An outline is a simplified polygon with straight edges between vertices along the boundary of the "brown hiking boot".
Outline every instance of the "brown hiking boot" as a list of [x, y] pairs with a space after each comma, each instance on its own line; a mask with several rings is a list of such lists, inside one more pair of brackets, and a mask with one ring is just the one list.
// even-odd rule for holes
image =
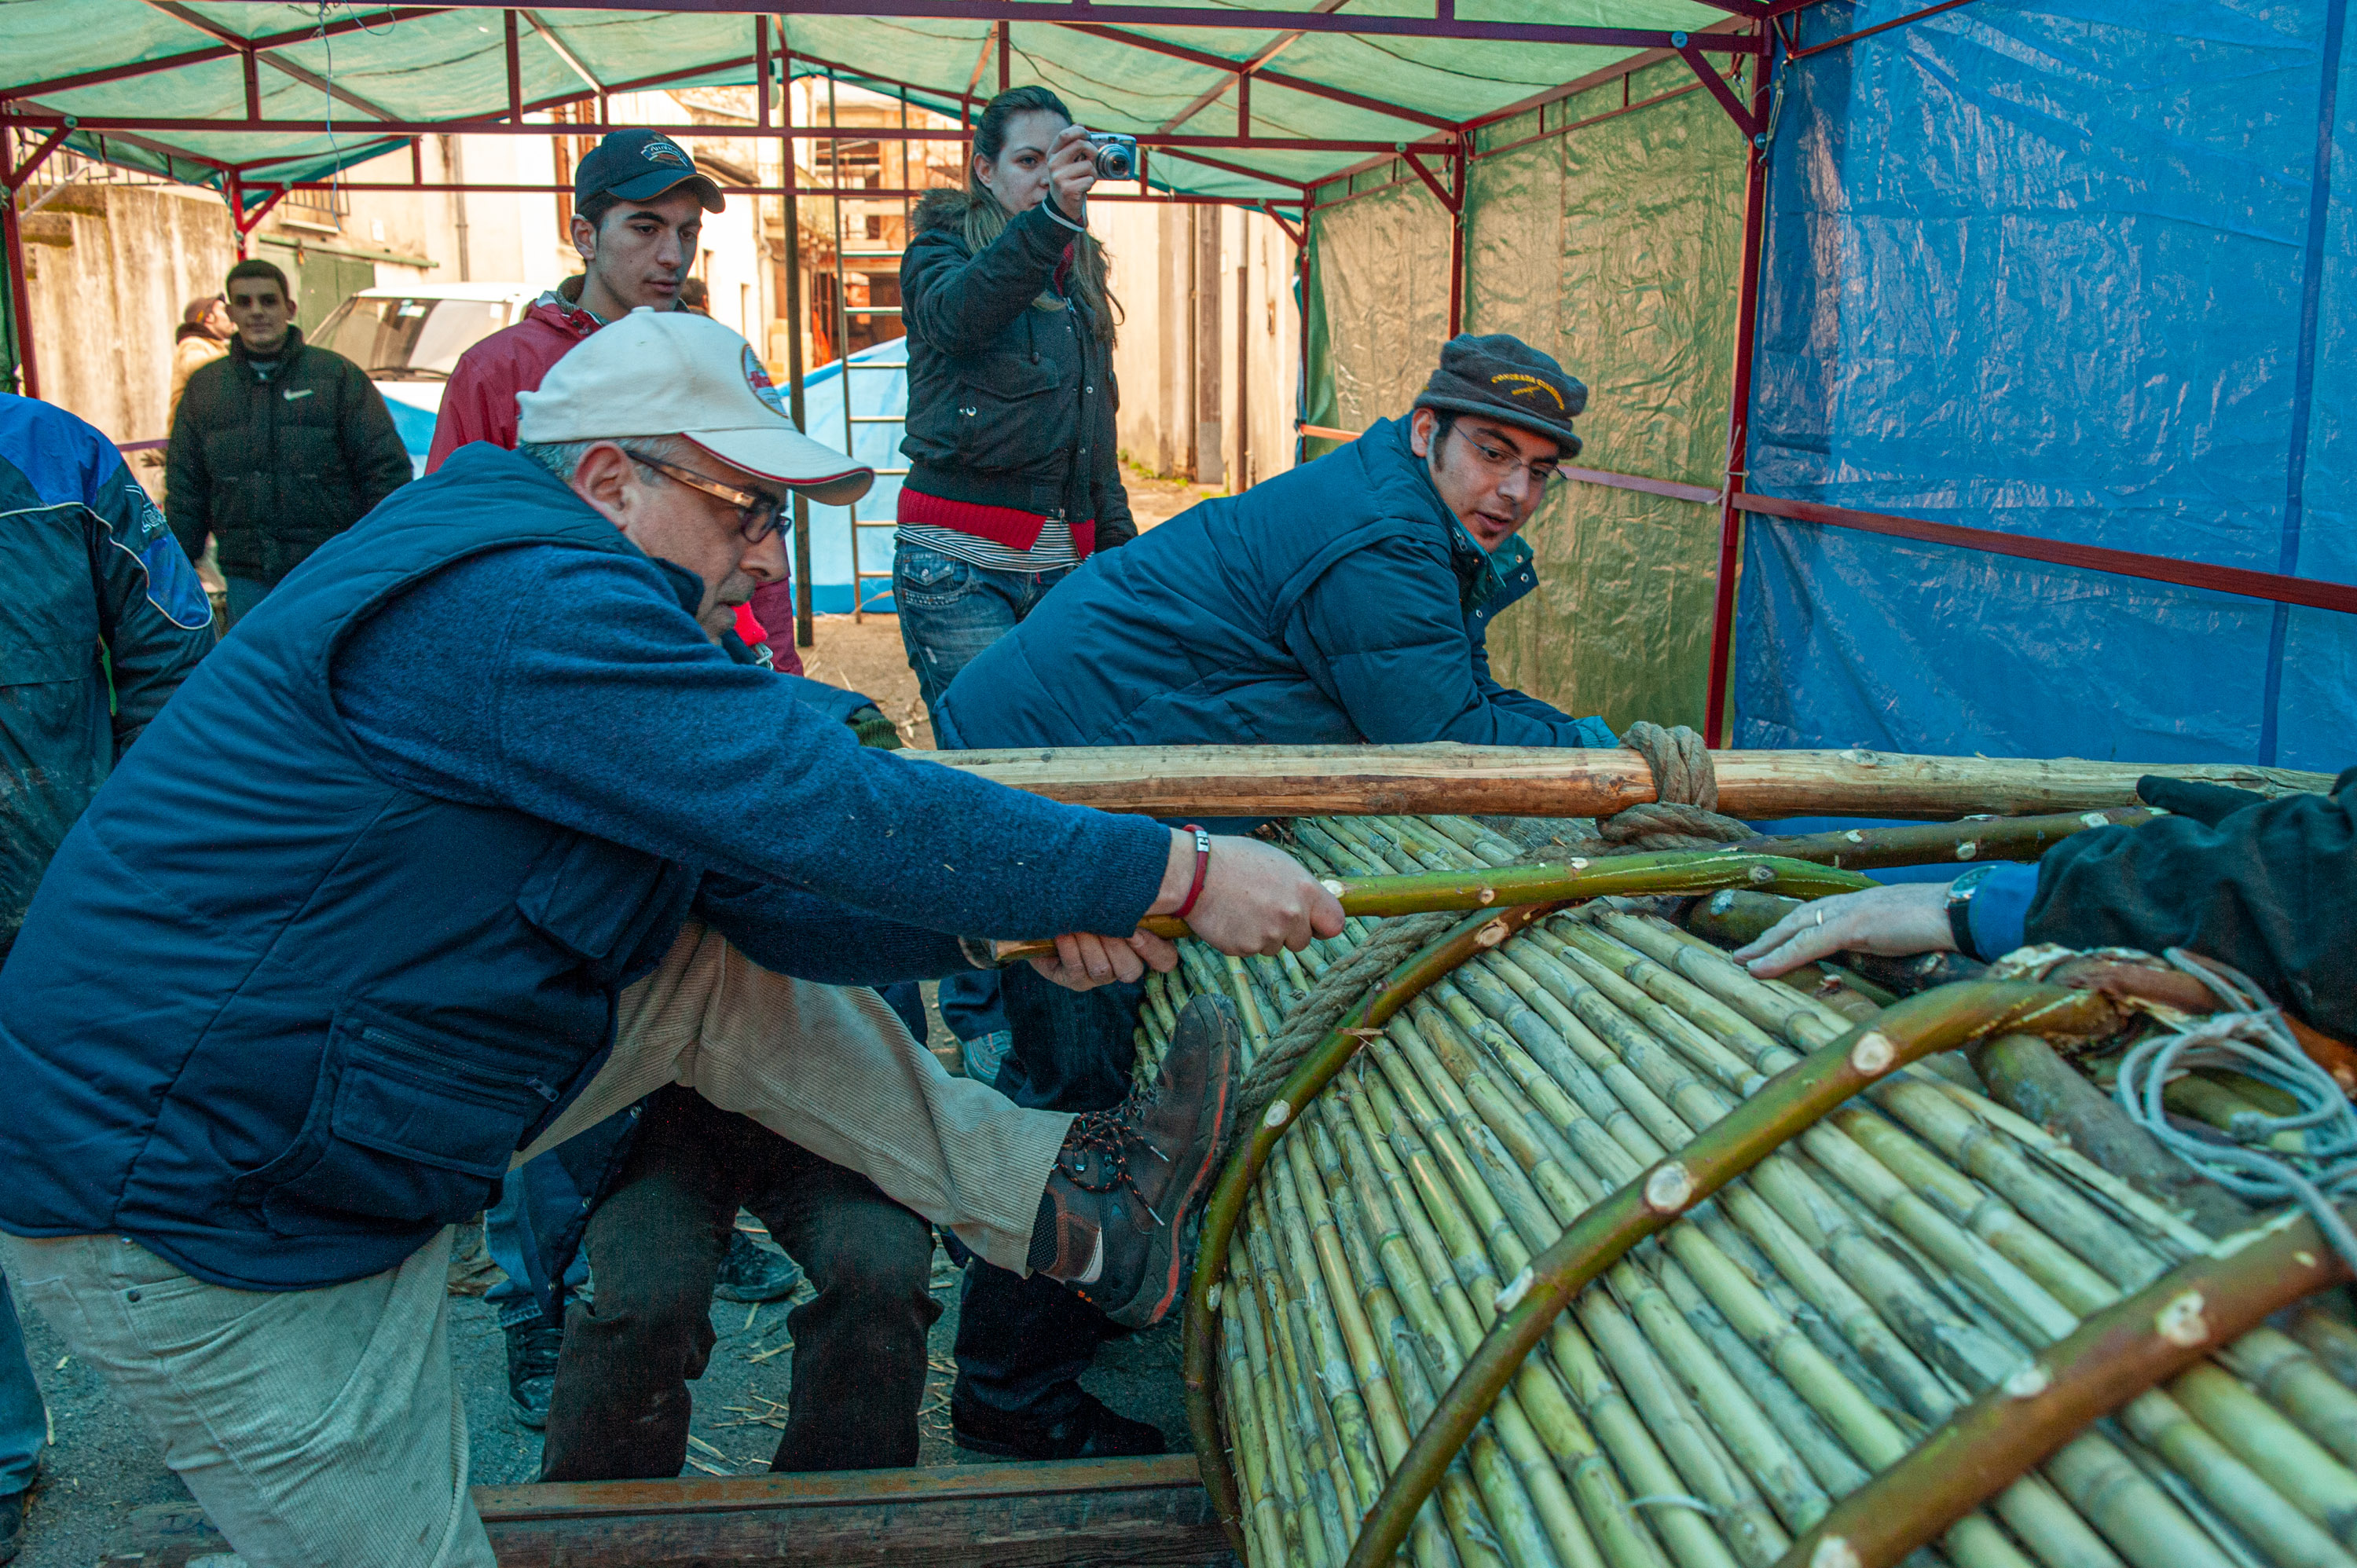
[[[1238, 1051], [1241, 1031], [1234, 1007], [1222, 997], [1198, 996], [1182, 1012], [1149, 1100], [1134, 1093], [1114, 1110], [1084, 1113], [1074, 1120], [1048, 1183], [1043, 1209], [1052, 1209], [1056, 1258], [1039, 1271], [1058, 1279], [1117, 1323], [1135, 1327], [1156, 1324], [1168, 1313], [1180, 1291], [1184, 1227], [1211, 1190], [1216, 1155], [1227, 1132], [1240, 1067]], [[1075, 1283], [1095, 1256], [1101, 1236], [1103, 1263], [1096, 1279]]]

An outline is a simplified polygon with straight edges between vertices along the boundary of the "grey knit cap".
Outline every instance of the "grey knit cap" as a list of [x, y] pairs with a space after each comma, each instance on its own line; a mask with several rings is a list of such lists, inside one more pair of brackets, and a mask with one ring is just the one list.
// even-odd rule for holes
[[1583, 446], [1571, 419], [1584, 411], [1587, 393], [1584, 384], [1566, 372], [1555, 360], [1509, 334], [1459, 335], [1444, 345], [1439, 365], [1413, 405], [1466, 414], [1487, 415], [1562, 442], [1566, 456], [1577, 456]]

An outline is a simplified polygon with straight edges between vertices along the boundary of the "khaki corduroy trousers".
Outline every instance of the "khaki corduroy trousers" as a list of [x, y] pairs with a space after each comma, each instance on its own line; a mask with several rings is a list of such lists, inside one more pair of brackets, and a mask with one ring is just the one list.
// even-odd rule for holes
[[[447, 1350], [446, 1276], [452, 1233], [447, 1229], [396, 1268], [344, 1284], [291, 1292], [243, 1292], [199, 1281], [124, 1236], [0, 1237], [0, 1271], [78, 1355], [100, 1369], [155, 1435], [167, 1459], [250, 1568], [497, 1568], [467, 1487], [468, 1438]], [[709, 929], [691, 923], [656, 973], [623, 993], [615, 1050], [597, 1076], [519, 1163], [674, 1081], [871, 1180], [902, 1204], [957, 1234], [989, 1262], [1021, 1272], [1045, 1185], [1071, 1116], [1022, 1109], [981, 1084], [948, 1076], [872, 989], [799, 983], [760, 969]]]

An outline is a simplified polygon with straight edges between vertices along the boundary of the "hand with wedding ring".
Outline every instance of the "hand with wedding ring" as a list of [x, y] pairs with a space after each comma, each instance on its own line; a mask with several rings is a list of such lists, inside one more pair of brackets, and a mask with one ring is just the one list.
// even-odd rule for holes
[[1904, 883], [1893, 884], [1817, 900], [1791, 911], [1759, 938], [1732, 954], [1757, 976], [1771, 979], [1807, 963], [1846, 950], [1894, 957], [1955, 949], [1946, 908], [1947, 884]]

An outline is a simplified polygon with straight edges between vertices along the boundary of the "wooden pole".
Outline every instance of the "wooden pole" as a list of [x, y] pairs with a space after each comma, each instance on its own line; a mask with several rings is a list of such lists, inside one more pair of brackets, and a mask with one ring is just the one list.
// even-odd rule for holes
[[[921, 754], [926, 760], [1067, 802], [1141, 814], [1243, 817], [1462, 813], [1561, 817], [1603, 816], [1654, 800], [1653, 778], [1633, 750], [1486, 747], [1437, 743], [1407, 746], [1222, 746], [981, 750]], [[2329, 775], [2233, 764], [2150, 764], [1914, 756], [1851, 750], [1713, 752], [1723, 813], [1755, 820], [1804, 813], [1947, 821], [1975, 813], [2021, 815], [2134, 805], [2136, 779], [2149, 774], [2234, 786], [2271, 795], [2329, 789]]]
[[[802, 1568], [855, 1561], [877, 1568], [925, 1568], [952, 1560], [968, 1568], [1071, 1561], [1110, 1564], [1213, 1564], [1227, 1561], [1226, 1543], [1190, 1455], [836, 1473], [476, 1487], [473, 1497], [501, 1568], [554, 1568], [590, 1562], [610, 1568], [669, 1568], [690, 1562], [719, 1568]], [[132, 1510], [117, 1540], [145, 1568], [179, 1568], [231, 1549], [194, 1504], [184, 1500]]]

